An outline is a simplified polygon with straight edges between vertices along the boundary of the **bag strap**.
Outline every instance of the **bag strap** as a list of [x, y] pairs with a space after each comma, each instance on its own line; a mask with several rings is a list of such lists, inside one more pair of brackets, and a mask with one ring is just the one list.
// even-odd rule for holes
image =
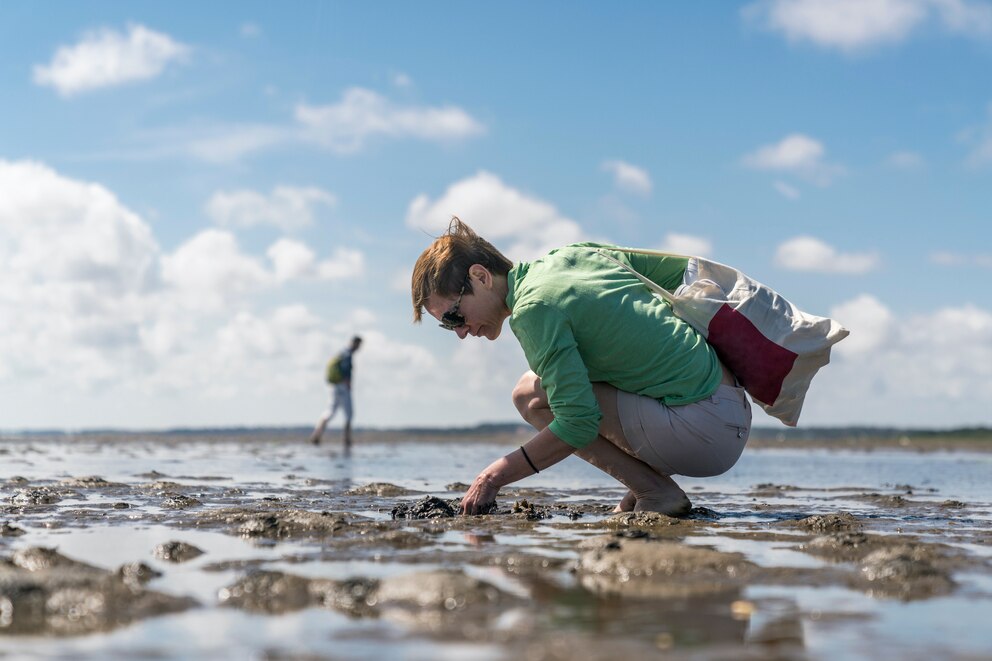
[[[664, 299], [671, 304], [675, 304], [675, 298], [673, 294], [634, 269], [630, 266], [618, 260], [601, 250], [596, 251], [610, 261], [627, 270], [640, 280], [651, 290], [659, 295]], [[621, 252], [659, 256], [683, 256], [670, 253], [666, 253], [659, 251], [655, 251], [635, 249], [622, 249]]]

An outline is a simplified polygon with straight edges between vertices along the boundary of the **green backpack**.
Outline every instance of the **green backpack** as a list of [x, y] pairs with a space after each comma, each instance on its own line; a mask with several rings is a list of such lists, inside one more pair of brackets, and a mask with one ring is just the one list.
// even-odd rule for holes
[[340, 364], [341, 360], [341, 356], [339, 355], [329, 361], [326, 370], [326, 381], [331, 384], [340, 384], [344, 379]]

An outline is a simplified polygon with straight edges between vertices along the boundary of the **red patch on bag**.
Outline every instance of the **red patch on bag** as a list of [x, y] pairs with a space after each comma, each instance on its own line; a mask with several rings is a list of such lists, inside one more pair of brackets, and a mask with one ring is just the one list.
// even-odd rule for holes
[[750, 395], [764, 404], [773, 405], [781, 391], [784, 380], [791, 370], [798, 354], [778, 345], [765, 337], [743, 314], [724, 304], [714, 316], [708, 327], [708, 343], [713, 346], [724, 365], [734, 374]]

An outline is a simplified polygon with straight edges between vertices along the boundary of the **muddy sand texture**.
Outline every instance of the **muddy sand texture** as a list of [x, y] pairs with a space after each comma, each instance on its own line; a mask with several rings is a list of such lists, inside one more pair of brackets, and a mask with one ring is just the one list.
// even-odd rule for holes
[[[803, 625], [815, 616], [792, 601], [748, 596], [749, 588], [836, 588], [895, 603], [920, 602], [959, 594], [967, 576], [992, 577], [989, 555], [968, 551], [992, 544], [992, 535], [977, 508], [908, 484], [884, 491], [851, 487], [813, 495], [799, 485], [758, 484], [745, 502], [712, 491], [691, 497], [706, 504], [680, 519], [652, 513], [611, 513], [615, 500], [596, 490], [504, 489], [489, 514], [471, 517], [457, 515], [464, 484], [451, 484], [446, 492], [426, 493], [384, 482], [360, 484], [301, 478], [258, 497], [224, 477], [180, 478], [155, 470], [136, 475], [133, 483], [110, 482], [98, 476], [33, 481], [15, 477], [4, 481], [0, 523], [0, 635], [68, 636], [112, 630], [144, 619], [194, 608], [223, 608], [271, 617], [322, 608], [360, 620], [391, 622], [412, 639], [498, 645], [505, 658], [615, 659], [619, 653], [655, 657], [660, 651], [707, 651], [723, 658], [803, 658]], [[37, 529], [83, 529], [91, 525], [129, 526], [155, 523], [176, 533], [142, 557], [112, 569], [101, 569], [38, 546], [13, 549], [25, 533]], [[232, 571], [237, 575], [204, 604], [168, 589], [169, 572], [161, 564], [190, 563], [201, 573]], [[279, 545], [279, 559], [218, 557], [183, 540], [184, 530], [217, 532], [263, 548]], [[386, 575], [358, 572], [345, 577], [315, 578], [308, 564], [353, 562], [398, 566]], [[815, 618], [843, 627], [854, 615], [817, 610]], [[856, 514], [835, 503], [834, 498], [860, 504]], [[161, 572], [143, 562], [145, 558], [160, 561]], [[804, 558], [803, 562], [777, 562], [778, 557]], [[971, 597], [991, 598], [975, 587]]]

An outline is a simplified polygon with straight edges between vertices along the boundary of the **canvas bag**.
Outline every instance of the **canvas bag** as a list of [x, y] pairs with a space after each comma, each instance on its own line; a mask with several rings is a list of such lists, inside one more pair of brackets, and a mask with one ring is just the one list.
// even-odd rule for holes
[[[834, 320], [804, 313], [776, 292], [733, 268], [698, 257], [691, 257], [682, 284], [673, 294], [623, 263], [600, 251], [603, 256], [632, 273], [654, 292], [672, 305], [673, 312], [699, 332], [715, 350], [721, 361], [736, 377], [755, 402], [769, 414], [791, 427], [797, 424], [807, 390], [818, 369], [828, 363], [831, 346], [848, 336], [849, 332]], [[627, 253], [668, 256], [672, 253], [646, 250], [622, 249]]]

